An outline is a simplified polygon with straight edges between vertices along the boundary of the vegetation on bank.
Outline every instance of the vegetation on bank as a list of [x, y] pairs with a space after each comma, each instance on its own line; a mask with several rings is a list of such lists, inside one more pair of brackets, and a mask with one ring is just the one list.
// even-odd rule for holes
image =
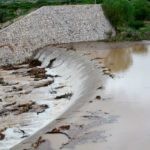
[[20, 16], [26, 14], [30, 11], [46, 5], [53, 5], [74, 4], [92, 4], [96, 2], [97, 3], [101, 3], [103, 7], [105, 14], [109, 19], [116, 30], [117, 34], [117, 36], [110, 39], [113, 40], [149, 40], [150, 38], [150, 1], [148, 0], [31, 0], [9, 0], [5, 1], [0, 0], [0, 23], [4, 23]]
[[109, 19], [116, 30], [117, 34], [118, 35], [110, 40], [117, 40], [115, 41], [122, 40], [150, 40], [150, 4], [149, 0], [103, 0], [103, 8], [106, 15]]

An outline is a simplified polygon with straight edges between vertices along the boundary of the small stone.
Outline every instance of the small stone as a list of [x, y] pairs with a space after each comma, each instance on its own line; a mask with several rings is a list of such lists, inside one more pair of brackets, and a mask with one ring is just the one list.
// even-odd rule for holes
[[103, 89], [105, 87], [101, 86], [96, 89]]
[[110, 113], [104, 112], [104, 114], [108, 114]]
[[3, 140], [5, 138], [5, 134], [1, 133], [0, 134], [0, 140]]
[[42, 63], [40, 63], [42, 62], [37, 59], [33, 59], [35, 60], [31, 60], [29, 63], [29, 67], [34, 67], [41, 66]]
[[96, 99], [99, 100], [101, 99], [101, 96], [96, 96]]
[[69, 130], [70, 129], [70, 125], [63, 125], [59, 127], [61, 130]]

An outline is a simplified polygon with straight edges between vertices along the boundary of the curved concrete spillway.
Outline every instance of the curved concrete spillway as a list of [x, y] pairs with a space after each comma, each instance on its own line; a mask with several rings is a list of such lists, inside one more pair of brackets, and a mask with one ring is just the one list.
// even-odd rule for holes
[[[5, 120], [2, 117], [1, 121], [5, 121], [0, 127], [7, 127], [5, 134], [5, 139], [0, 142], [0, 149], [3, 150], [9, 149], [21, 142], [30, 137], [36, 133], [37, 134], [47, 126], [63, 114], [66, 110], [71, 109], [71, 107], [74, 103], [74, 110], [75, 108], [75, 103], [76, 103], [76, 107], [80, 107], [82, 101], [88, 101], [93, 95], [100, 82], [96, 76], [98, 77], [98, 72], [93, 66], [90, 61], [91, 60], [85, 59], [82, 55], [71, 50], [68, 50], [64, 48], [55, 48], [47, 47], [42, 50], [38, 52], [35, 58], [42, 62], [41, 68], [46, 68], [47, 74], [53, 76], [58, 76], [53, 78], [54, 82], [50, 85], [46, 87], [42, 87], [34, 89], [33, 88], [31, 93], [26, 95], [17, 95], [20, 93], [12, 93], [15, 97], [10, 98], [3, 97], [2, 99], [4, 100], [0, 107], [3, 107], [7, 104], [11, 102], [15, 99], [17, 103], [24, 102], [28, 99], [30, 99], [39, 104], [45, 104], [50, 107], [38, 115], [34, 112], [30, 112], [17, 115], [18, 119], [16, 120], [16, 115], [7, 116]], [[28, 88], [29, 81], [32, 85], [34, 81], [30, 81], [28, 77], [21, 79], [20, 76], [22, 71], [20, 68], [18, 71], [20, 75], [15, 75], [15, 78], [19, 79], [15, 81], [20, 83], [19, 78], [24, 81], [15, 86], [19, 88], [20, 84], [24, 92], [25, 88], [24, 87]], [[5, 75], [7, 82], [12, 82], [13, 77], [11, 78], [6, 76], [12, 75], [14, 71], [6, 71], [0, 70], [2, 72], [1, 76]], [[5, 90], [8, 97], [9, 97], [8, 88], [10, 91], [10, 85], [1, 88], [0, 93], [1, 95], [5, 95], [3, 93]], [[56, 99], [56, 96], [66, 95], [68, 97], [61, 98]], [[56, 60], [53, 63], [49, 69], [48, 66], [52, 60]], [[6, 123], [6, 122], [7, 119], [11, 120]], [[95, 76], [95, 78], [91, 77]]]

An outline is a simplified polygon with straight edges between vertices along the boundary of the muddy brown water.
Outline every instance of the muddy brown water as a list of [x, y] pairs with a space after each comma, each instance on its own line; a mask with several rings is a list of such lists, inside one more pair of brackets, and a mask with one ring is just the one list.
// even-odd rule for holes
[[109, 51], [104, 60], [104, 64], [109, 68], [110, 68], [115, 75], [115, 79], [108, 78], [105, 83], [105, 89], [103, 95], [106, 99], [100, 104], [103, 109], [111, 114], [119, 116], [118, 122], [110, 126], [106, 126], [106, 131], [111, 135], [106, 142], [99, 144], [102, 150], [150, 150], [150, 117], [149, 119], [150, 113], [150, 72], [149, 68], [150, 64], [150, 45], [136, 45], [130, 48], [122, 49], [114, 49]]

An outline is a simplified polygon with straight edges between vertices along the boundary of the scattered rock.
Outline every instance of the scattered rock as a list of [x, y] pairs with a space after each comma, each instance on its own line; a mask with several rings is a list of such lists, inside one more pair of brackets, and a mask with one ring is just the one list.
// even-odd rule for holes
[[108, 114], [110, 113], [104, 112], [104, 114]]
[[16, 102], [14, 102], [7, 104], [3, 105], [3, 107], [9, 107], [16, 104]]
[[4, 129], [0, 129], [0, 140], [3, 140], [5, 138], [5, 134], [1, 132], [3, 132], [8, 128], [2, 128]]
[[114, 78], [114, 75], [112, 74], [108, 71], [103, 71], [103, 72], [104, 75], [108, 75], [109, 77]]
[[19, 84], [17, 83], [19, 82], [13, 82], [15, 83], [11, 82], [12, 83], [5, 82], [4, 78], [0, 78], [0, 85], [5, 86], [11, 86]]
[[63, 125], [59, 127], [61, 130], [69, 130], [70, 129], [70, 125]]
[[67, 51], [76, 51], [76, 50], [72, 44], [71, 46], [67, 47]]
[[24, 135], [25, 133], [25, 131], [21, 129], [19, 129], [22, 134]]
[[4, 78], [0, 78], [0, 85], [4, 86], [8, 86], [9, 84], [8, 83], [4, 81]]
[[12, 95], [8, 95], [10, 96], [5, 96], [4, 100], [5, 99], [7, 99], [15, 97]]
[[59, 99], [66, 98], [70, 100], [73, 94], [71, 93], [66, 93], [68, 94], [59, 95], [61, 96], [56, 96], [55, 99]]
[[5, 134], [4, 134], [0, 132], [0, 140], [3, 140], [5, 138]]
[[34, 110], [35, 111], [37, 112], [37, 115], [44, 112], [45, 110], [49, 108], [49, 106], [45, 104], [43, 104], [37, 107], [40, 107]]
[[42, 105], [36, 104], [36, 103], [32, 101], [28, 101], [27, 103], [20, 104], [16, 104], [16, 102], [10, 104], [6, 104], [2, 107], [4, 108], [0, 110], [0, 116], [6, 116], [10, 114], [18, 115], [23, 113], [30, 112], [36, 112], [38, 114], [44, 112], [47, 108], [48, 110], [49, 106], [45, 104], [40, 104]]
[[109, 72], [106, 68], [105, 70], [102, 70], [104, 74], [109, 74], [107, 75], [111, 74], [110, 71]]
[[0, 84], [3, 84], [4, 83], [4, 79], [2, 78], [0, 78]]
[[91, 60], [91, 61], [95, 60], [104, 59], [104, 58], [97, 57], [92, 59]]
[[96, 89], [103, 89], [105, 87], [101, 86]]
[[42, 79], [36, 78], [35, 77], [34, 81], [40, 81]]
[[0, 132], [4, 132], [7, 128], [6, 127], [2, 129], [0, 129]]
[[49, 134], [50, 133], [59, 133], [61, 131], [60, 128], [56, 128], [52, 129], [50, 132], [46, 132]]
[[65, 130], [69, 130], [70, 129], [70, 125], [63, 125], [57, 128], [55, 128], [45, 134], [62, 134], [66, 136], [67, 136], [68, 139], [72, 139], [71, 138], [67, 133], [63, 132]]
[[38, 82], [33, 84], [33, 87], [36, 88], [44, 87], [49, 85], [53, 83], [55, 81], [53, 80], [45, 80], [47, 81]]
[[47, 67], [50, 68], [53, 66], [54, 61], [56, 61], [56, 58], [52, 58], [54, 59], [51, 59]]
[[107, 71], [111, 72], [111, 69], [107, 68], [104, 68], [103, 71]]
[[22, 133], [22, 136], [19, 138], [23, 138], [28, 137], [28, 136], [24, 130], [20, 129], [17, 130], [13, 132], [17, 132]]
[[39, 144], [41, 144], [45, 142], [45, 139], [41, 139], [43, 138], [40, 136], [35, 143], [32, 144], [32, 147], [36, 149], [41, 145]]
[[47, 77], [56, 78], [56, 77], [60, 77], [62, 76], [56, 75], [54, 75], [48, 74]]
[[85, 115], [81, 117], [89, 119], [94, 119], [99, 118], [99, 116], [91, 115]]
[[63, 130], [69, 130], [70, 129], [70, 125], [63, 125], [57, 128], [52, 129], [49, 133], [48, 131], [47, 134], [50, 133], [58, 133], [62, 131]]
[[106, 69], [106, 67], [104, 66], [100, 67], [103, 69]]
[[66, 87], [64, 86], [57, 86], [59, 87], [55, 87], [55, 89], [60, 89]]
[[18, 91], [22, 91], [24, 89], [22, 87], [18, 87], [14, 86], [12, 87], [13, 91], [17, 92]]
[[21, 68], [21, 66], [17, 66], [16, 64], [16, 66], [12, 65], [8, 65], [6, 66], [5, 66], [0, 67], [4, 70], [17, 70]]
[[116, 77], [114, 75], [110, 74], [108, 75], [112, 78]]
[[101, 99], [101, 96], [96, 96], [96, 99], [99, 100]]
[[41, 66], [42, 63], [40, 63], [42, 62], [37, 59], [33, 59], [35, 60], [31, 60], [29, 63], [29, 67], [34, 67]]
[[58, 121], [67, 119], [65, 118], [59, 118], [55, 120], [57, 120]]
[[43, 79], [47, 79], [48, 75], [47, 77], [45, 68], [40, 68], [34, 67], [36, 68], [33, 68], [27, 72], [31, 77], [36, 78]]

